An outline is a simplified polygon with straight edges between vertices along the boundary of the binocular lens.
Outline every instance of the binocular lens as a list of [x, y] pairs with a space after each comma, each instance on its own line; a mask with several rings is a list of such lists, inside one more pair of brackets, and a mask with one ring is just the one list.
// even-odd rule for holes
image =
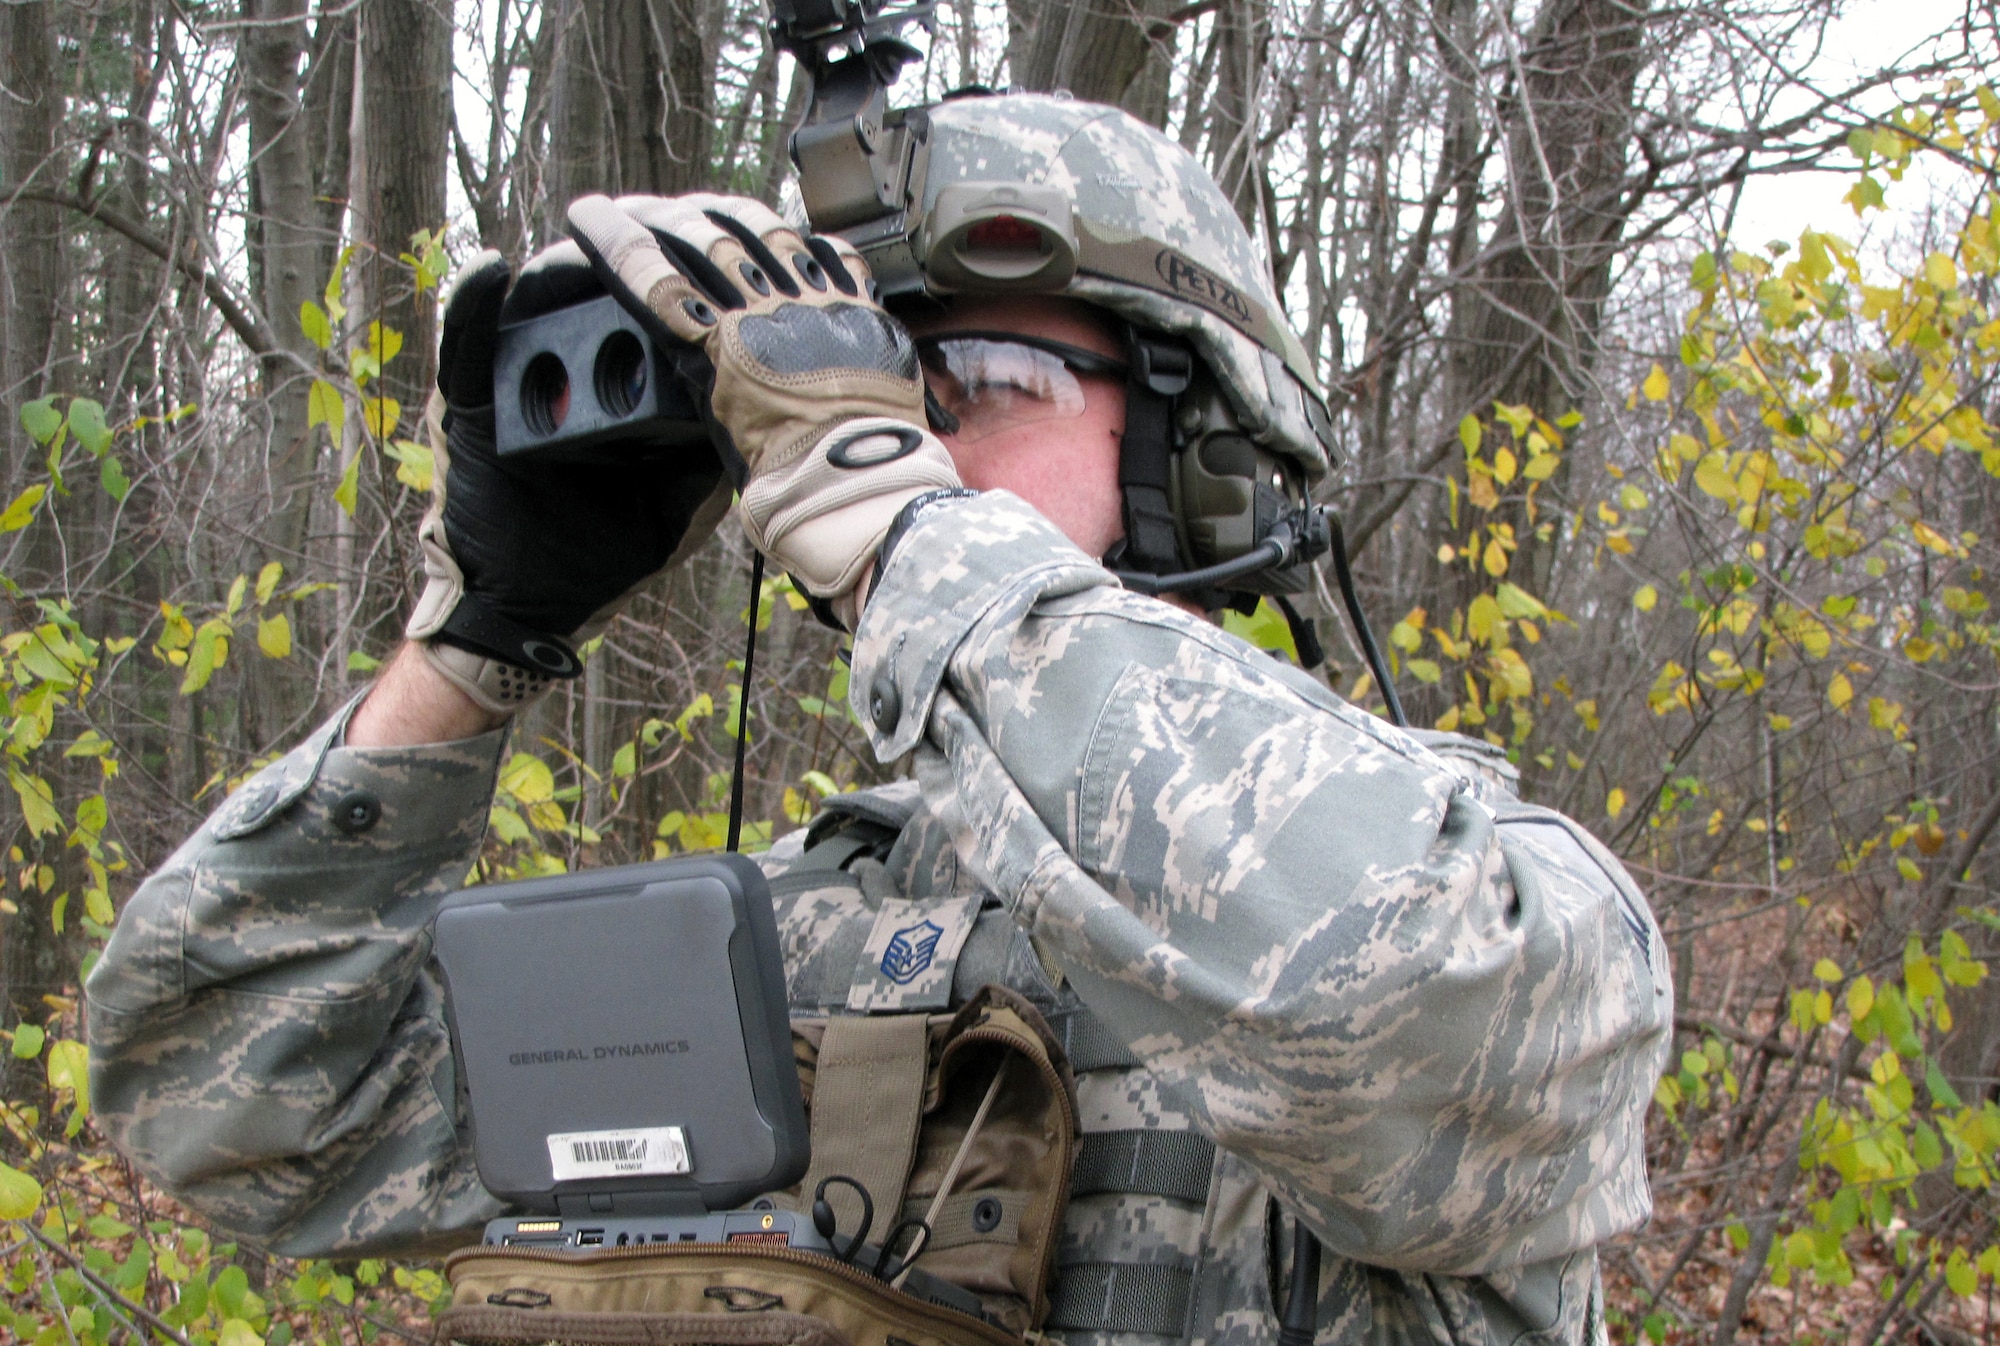
[[594, 383], [599, 402], [614, 417], [628, 416], [638, 409], [646, 391], [648, 374], [645, 347], [634, 334], [625, 329], [611, 334], [601, 346], [595, 362]]
[[555, 434], [566, 419], [570, 404], [570, 388], [568, 371], [560, 358], [550, 352], [541, 352], [530, 361], [523, 372], [521, 383], [521, 410], [524, 419], [536, 434], [544, 436]]

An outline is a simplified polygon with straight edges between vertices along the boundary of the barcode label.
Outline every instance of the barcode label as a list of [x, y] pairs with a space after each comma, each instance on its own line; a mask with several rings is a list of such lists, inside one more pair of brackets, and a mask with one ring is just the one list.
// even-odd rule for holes
[[561, 1182], [594, 1178], [640, 1175], [673, 1175], [689, 1173], [691, 1164], [684, 1134], [680, 1126], [577, 1133], [552, 1134], [546, 1138], [554, 1181]]

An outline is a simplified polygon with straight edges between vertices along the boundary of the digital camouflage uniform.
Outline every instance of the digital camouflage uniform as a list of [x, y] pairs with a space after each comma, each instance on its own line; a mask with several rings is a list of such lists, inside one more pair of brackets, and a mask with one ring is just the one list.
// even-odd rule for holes
[[[1325, 1244], [1320, 1342], [1579, 1341], [1602, 1336], [1595, 1245], [1647, 1218], [1642, 1117], [1667, 1044], [1672, 1002], [1662, 940], [1640, 894], [1604, 849], [1570, 821], [1515, 799], [1504, 758], [1465, 738], [1397, 731], [1218, 629], [1121, 589], [1029, 507], [1001, 492], [928, 510], [895, 551], [857, 633], [853, 701], [884, 761], [914, 750], [915, 781], [831, 802], [806, 859], [797, 833], [769, 855], [794, 1004], [801, 1011], [935, 1008], [1002, 981], [1040, 1003], [1077, 1065], [1084, 1140], [1053, 1293], [1052, 1335], [1080, 1346], [1273, 1342], [1279, 1212], [1302, 1213]], [[143, 1169], [228, 1231], [293, 1256], [440, 1248], [469, 1241], [502, 1207], [482, 1190], [452, 1111], [455, 1081], [425, 926], [476, 856], [504, 733], [432, 748], [338, 747], [344, 714], [239, 790], [132, 899], [87, 989], [98, 1117]], [[897, 838], [883, 863], [839, 839], [872, 834]]]

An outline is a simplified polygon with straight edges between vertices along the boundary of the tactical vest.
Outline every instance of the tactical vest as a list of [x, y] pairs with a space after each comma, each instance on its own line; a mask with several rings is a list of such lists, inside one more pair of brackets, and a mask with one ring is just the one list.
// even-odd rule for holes
[[[927, 1218], [932, 1230], [920, 1267], [979, 1295], [985, 1322], [923, 1304], [821, 1257], [780, 1250], [628, 1249], [581, 1256], [475, 1247], [447, 1261], [455, 1301], [437, 1325], [440, 1342], [777, 1346], [1015, 1346], [1050, 1332], [1075, 1345], [1138, 1337], [1216, 1342], [1270, 1339], [1272, 1205], [1256, 1181], [1164, 1101], [1136, 1060], [1051, 973], [997, 903], [958, 868], [955, 856], [906, 783], [837, 799], [806, 833], [800, 857], [771, 881], [814, 1144], [811, 1170], [786, 1203], [803, 1207], [823, 1176], [856, 1176], [875, 1197], [874, 1240], [903, 1219]], [[838, 1186], [828, 1191], [846, 1231], [858, 1226], [858, 1202]], [[964, 1144], [969, 1122], [991, 1092], [976, 1142]]]

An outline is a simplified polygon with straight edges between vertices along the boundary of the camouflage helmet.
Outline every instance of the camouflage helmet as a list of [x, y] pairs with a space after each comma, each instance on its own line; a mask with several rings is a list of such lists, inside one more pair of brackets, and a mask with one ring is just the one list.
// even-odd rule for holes
[[1252, 439], [1296, 462], [1313, 481], [1330, 467], [1332, 438], [1321, 390], [1304, 347], [1286, 321], [1256, 248], [1230, 201], [1199, 162], [1175, 141], [1117, 108], [1046, 95], [1013, 94], [950, 100], [928, 110], [928, 151], [917, 248], [932, 288], [976, 289], [980, 278], [952, 265], [944, 234], [956, 220], [1030, 202], [989, 200], [1005, 188], [981, 190], [981, 184], [1017, 183], [1046, 189], [1048, 209], [1074, 246], [1074, 271], [1057, 292], [1098, 305], [1139, 326], [1188, 339], [1222, 385], [1242, 428]]
[[[908, 114], [921, 145], [911, 177], [906, 257], [921, 274], [903, 277], [932, 295], [1024, 290], [1066, 295], [1106, 309], [1136, 326], [1188, 340], [1221, 386], [1244, 434], [1267, 450], [1295, 463], [1309, 483], [1324, 476], [1336, 458], [1325, 400], [1307, 352], [1283, 316], [1263, 261], [1231, 203], [1207, 171], [1179, 144], [1117, 108], [1043, 94], [961, 96]], [[982, 223], [1002, 217], [1034, 224], [1043, 234], [1045, 269], [1029, 276], [983, 266], [959, 245]], [[894, 295], [896, 261], [851, 234]]]

